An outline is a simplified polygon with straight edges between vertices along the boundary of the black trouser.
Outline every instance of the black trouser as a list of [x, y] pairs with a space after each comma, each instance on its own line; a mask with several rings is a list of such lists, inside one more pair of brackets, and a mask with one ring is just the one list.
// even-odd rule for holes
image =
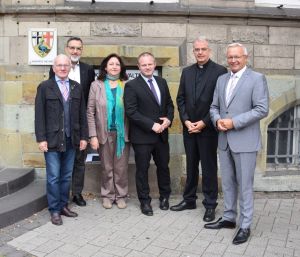
[[217, 136], [209, 136], [205, 137], [201, 135], [201, 132], [196, 134], [184, 134], [184, 143], [186, 154], [186, 170], [187, 176], [185, 188], [183, 196], [186, 202], [195, 202], [197, 198], [197, 190], [199, 175], [199, 162], [201, 159], [202, 177], [202, 190], [204, 197], [203, 204], [205, 208], [216, 208], [217, 204], [218, 190], [217, 167]]
[[132, 144], [135, 153], [136, 173], [136, 186], [138, 197], [141, 203], [151, 203], [150, 190], [148, 179], [148, 170], [150, 165], [151, 155], [152, 155], [157, 168], [157, 177], [160, 199], [165, 198], [169, 198], [171, 192], [170, 181], [170, 173], [168, 165], [170, 159], [169, 146], [168, 142], [165, 143], [160, 140], [154, 144]]
[[87, 150], [80, 151], [79, 149], [80, 148], [76, 149], [76, 153], [75, 158], [73, 171], [72, 178], [72, 193], [73, 195], [77, 194], [81, 194], [84, 186], [85, 168], [85, 162], [87, 154]]

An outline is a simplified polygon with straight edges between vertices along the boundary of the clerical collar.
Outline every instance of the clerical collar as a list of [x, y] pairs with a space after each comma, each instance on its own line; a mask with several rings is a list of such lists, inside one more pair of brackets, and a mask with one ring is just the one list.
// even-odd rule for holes
[[206, 68], [211, 60], [209, 59], [206, 63], [202, 65], [198, 64], [197, 64], [200, 69]]

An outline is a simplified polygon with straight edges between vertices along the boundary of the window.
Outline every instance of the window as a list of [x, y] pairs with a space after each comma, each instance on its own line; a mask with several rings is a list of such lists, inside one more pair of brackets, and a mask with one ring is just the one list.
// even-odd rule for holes
[[300, 143], [299, 130], [300, 132], [300, 104], [284, 112], [271, 123], [268, 128], [268, 135], [267, 158], [267, 163], [269, 167], [278, 168], [290, 168], [295, 167], [296, 169], [299, 165]]
[[[154, 3], [177, 3], [180, 1], [178, 0], [152, 0], [154, 1], [148, 0], [95, 0], [96, 3], [105, 2], [110, 2], [108, 3], [115, 2], [128, 2], [135, 3], [140, 2], [149, 3], [150, 1]], [[65, 0], [68, 2], [86, 2], [90, 3], [93, 1], [91, 0]]]
[[300, 8], [300, 0], [255, 0], [256, 7], [257, 6], [273, 7], [277, 7], [281, 6], [283, 8]]

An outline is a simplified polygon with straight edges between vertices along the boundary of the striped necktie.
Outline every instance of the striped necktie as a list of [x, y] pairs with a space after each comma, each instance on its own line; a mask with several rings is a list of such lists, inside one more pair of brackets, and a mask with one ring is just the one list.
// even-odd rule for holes
[[232, 74], [230, 80], [231, 78], [231, 82], [229, 83], [228, 84], [226, 88], [226, 105], [227, 107], [231, 98], [231, 96], [235, 87], [236, 83], [235, 83], [237, 76], [234, 74]]
[[69, 96], [69, 91], [68, 86], [66, 82], [67, 81], [61, 80], [60, 83], [61, 81], [62, 89], [62, 95], [65, 101], [67, 101]]
[[156, 92], [156, 91], [152, 82], [152, 79], [149, 79], [148, 82], [150, 86], [150, 88], [158, 104], [160, 105], [160, 104], [157, 93]]

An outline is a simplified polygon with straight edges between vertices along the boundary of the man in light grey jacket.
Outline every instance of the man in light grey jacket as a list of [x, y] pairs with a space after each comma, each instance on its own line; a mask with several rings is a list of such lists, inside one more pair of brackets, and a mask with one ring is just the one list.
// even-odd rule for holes
[[246, 242], [250, 235], [250, 227], [252, 223], [253, 215], [253, 184], [257, 153], [261, 147], [260, 120], [268, 115], [269, 103], [269, 97], [267, 84], [265, 76], [252, 70], [246, 66], [248, 57], [247, 50], [242, 44], [234, 43], [227, 46], [227, 60], [230, 70], [230, 72], [219, 77], [210, 110], [211, 118], [213, 123], [219, 132], [218, 144], [222, 179], [222, 187], [224, 195], [224, 210], [223, 217], [216, 222], [206, 224], [205, 228], [210, 229], [235, 228], [236, 224], [237, 210], [237, 200], [239, 195], [240, 218], [239, 223], [239, 228], [233, 240], [233, 244], [240, 244]]

